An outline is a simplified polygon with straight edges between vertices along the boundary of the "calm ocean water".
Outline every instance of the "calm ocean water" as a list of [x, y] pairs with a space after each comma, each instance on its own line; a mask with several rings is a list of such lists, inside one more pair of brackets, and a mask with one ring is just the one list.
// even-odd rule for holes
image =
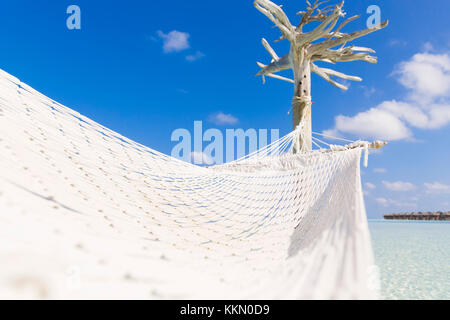
[[369, 220], [369, 224], [376, 263], [380, 269], [381, 283], [381, 291], [383, 299], [450, 299], [450, 222], [395, 221]]

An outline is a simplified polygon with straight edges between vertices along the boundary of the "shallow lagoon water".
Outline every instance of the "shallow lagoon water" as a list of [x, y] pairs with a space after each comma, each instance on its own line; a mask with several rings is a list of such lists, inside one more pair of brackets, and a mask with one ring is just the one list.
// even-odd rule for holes
[[369, 220], [369, 224], [376, 263], [379, 268], [381, 280], [381, 293], [383, 299], [450, 299], [450, 222], [400, 221]]

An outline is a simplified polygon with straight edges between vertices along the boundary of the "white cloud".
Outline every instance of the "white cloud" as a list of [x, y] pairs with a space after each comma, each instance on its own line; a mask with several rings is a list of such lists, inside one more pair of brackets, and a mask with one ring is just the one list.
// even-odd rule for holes
[[230, 114], [226, 114], [222, 112], [219, 112], [214, 114], [209, 117], [209, 121], [217, 125], [233, 125], [238, 123], [239, 121], [239, 119]]
[[387, 169], [383, 168], [374, 168], [373, 171], [375, 173], [386, 173], [387, 171]]
[[410, 191], [415, 189], [416, 188], [414, 184], [408, 182], [398, 181], [394, 182], [382, 181], [383, 185], [389, 190], [394, 191]]
[[395, 47], [402, 47], [407, 45], [407, 42], [403, 40], [397, 39], [392, 39], [390, 40], [389, 40], [388, 44], [390, 45], [388, 46]]
[[381, 205], [385, 207], [389, 207], [393, 206], [401, 208], [409, 208], [407, 209], [413, 208], [417, 208], [417, 203], [414, 201], [399, 201], [391, 199], [381, 198], [376, 198], [375, 201]]
[[195, 164], [202, 165], [212, 165], [214, 162], [209, 156], [202, 152], [197, 152], [193, 151], [195, 152], [191, 152], [191, 162]]
[[150, 35], [147, 35], [145, 36], [146, 40], [155, 42], [159, 40], [154, 36]]
[[376, 186], [373, 184], [369, 182], [368, 182], [364, 184], [363, 193], [364, 195], [368, 196], [370, 195], [370, 191], [376, 189]]
[[430, 120], [428, 128], [433, 129], [441, 128], [449, 123], [450, 123], [450, 101], [449, 103], [440, 105], [438, 104], [431, 105], [430, 108], [431, 109], [429, 113], [430, 115]]
[[198, 51], [194, 54], [186, 56], [186, 60], [190, 62], [193, 62], [202, 58], [206, 55], [199, 51]]
[[384, 111], [389, 113], [394, 116], [398, 119], [408, 123], [414, 127], [425, 128], [429, 120], [427, 116], [420, 108], [412, 106], [410, 104], [403, 102], [398, 102], [395, 100], [390, 101], [386, 101], [380, 104], [377, 108]]
[[367, 111], [359, 113], [352, 117], [340, 115], [335, 118], [335, 127], [331, 132], [327, 131], [332, 135], [339, 135], [340, 132], [347, 133], [368, 138], [376, 139], [395, 140], [410, 138], [412, 134], [402, 121], [392, 114], [379, 108], [372, 108]]
[[163, 39], [163, 49], [165, 53], [176, 52], [182, 51], [190, 48], [189, 42], [188, 40], [190, 36], [188, 33], [176, 31], [175, 29], [167, 34], [163, 33], [162, 31], [158, 31], [157, 33], [160, 38]]
[[424, 42], [423, 49], [425, 52], [429, 52], [434, 50], [434, 47], [431, 42], [426, 42], [425, 44]]
[[450, 185], [443, 184], [438, 182], [433, 182], [435, 183], [425, 183], [424, 185], [427, 190], [427, 193], [444, 194], [450, 194]]
[[377, 92], [376, 88], [372, 87], [367, 87], [363, 85], [360, 86], [360, 87], [363, 91], [365, 96], [368, 97], [369, 97], [376, 93]]
[[400, 83], [411, 90], [411, 93], [414, 99], [420, 101], [424, 99], [432, 99], [440, 97], [448, 97], [450, 94], [450, 56], [447, 54], [420, 53], [413, 56], [411, 60], [400, 63], [400, 64], [394, 74], [398, 74]]
[[380, 204], [384, 206], [387, 206], [389, 202], [388, 199], [382, 198], [376, 198], [375, 201]]
[[391, 141], [409, 139], [413, 138], [412, 128], [427, 130], [438, 129], [450, 124], [450, 54], [434, 54], [427, 52], [414, 55], [410, 60], [400, 63], [393, 74], [397, 76], [399, 81], [408, 91], [407, 101], [390, 100], [382, 102], [377, 106], [352, 116], [339, 115], [335, 119], [335, 126], [326, 132], [336, 136], [354, 135], [362, 138], [381, 139]]
[[376, 189], [376, 186], [373, 184], [369, 182], [368, 182], [364, 184], [366, 185], [365, 186], [366, 188], [371, 190]]

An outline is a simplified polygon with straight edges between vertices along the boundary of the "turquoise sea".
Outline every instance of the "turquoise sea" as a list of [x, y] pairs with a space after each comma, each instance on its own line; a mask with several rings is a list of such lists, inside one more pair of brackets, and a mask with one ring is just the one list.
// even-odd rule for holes
[[369, 220], [369, 224], [376, 263], [379, 268], [381, 280], [381, 291], [383, 299], [450, 299], [450, 222], [395, 221]]

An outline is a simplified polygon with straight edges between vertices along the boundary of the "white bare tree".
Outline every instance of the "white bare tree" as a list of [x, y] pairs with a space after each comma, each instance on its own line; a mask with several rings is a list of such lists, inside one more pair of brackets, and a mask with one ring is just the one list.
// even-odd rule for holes
[[[343, 9], [344, 1], [336, 5], [330, 5], [320, 9], [321, 5], [327, 1], [320, 2], [316, 0], [313, 5], [307, 0], [307, 9], [298, 13], [301, 17], [300, 23], [295, 27], [291, 23], [281, 7], [268, 0], [255, 0], [253, 5], [266, 16], [281, 30], [282, 37], [276, 41], [287, 39], [290, 43], [290, 50], [288, 54], [280, 58], [266, 40], [262, 38], [262, 44], [272, 57], [272, 62], [268, 65], [257, 63], [261, 70], [257, 75], [261, 75], [265, 83], [265, 76], [287, 81], [294, 84], [293, 113], [293, 124], [294, 130], [304, 119], [305, 125], [299, 143], [295, 148], [295, 152], [312, 149], [311, 107], [311, 72], [315, 73], [340, 89], [347, 90], [347, 87], [333, 80], [334, 77], [355, 81], [363, 81], [360, 77], [347, 75], [328, 68], [318, 67], [314, 62], [319, 61], [331, 63], [360, 60], [376, 64], [377, 58], [369, 54], [376, 52], [369, 48], [346, 45], [351, 41], [388, 26], [388, 20], [374, 27], [351, 33], [341, 33], [342, 28], [350, 22], [358, 18], [359, 16], [350, 17], [338, 24], [339, 20], [346, 15]], [[288, 79], [274, 73], [288, 69], [293, 69], [294, 80]], [[303, 32], [304, 26], [311, 22], [318, 22], [317, 26], [311, 31]]]

